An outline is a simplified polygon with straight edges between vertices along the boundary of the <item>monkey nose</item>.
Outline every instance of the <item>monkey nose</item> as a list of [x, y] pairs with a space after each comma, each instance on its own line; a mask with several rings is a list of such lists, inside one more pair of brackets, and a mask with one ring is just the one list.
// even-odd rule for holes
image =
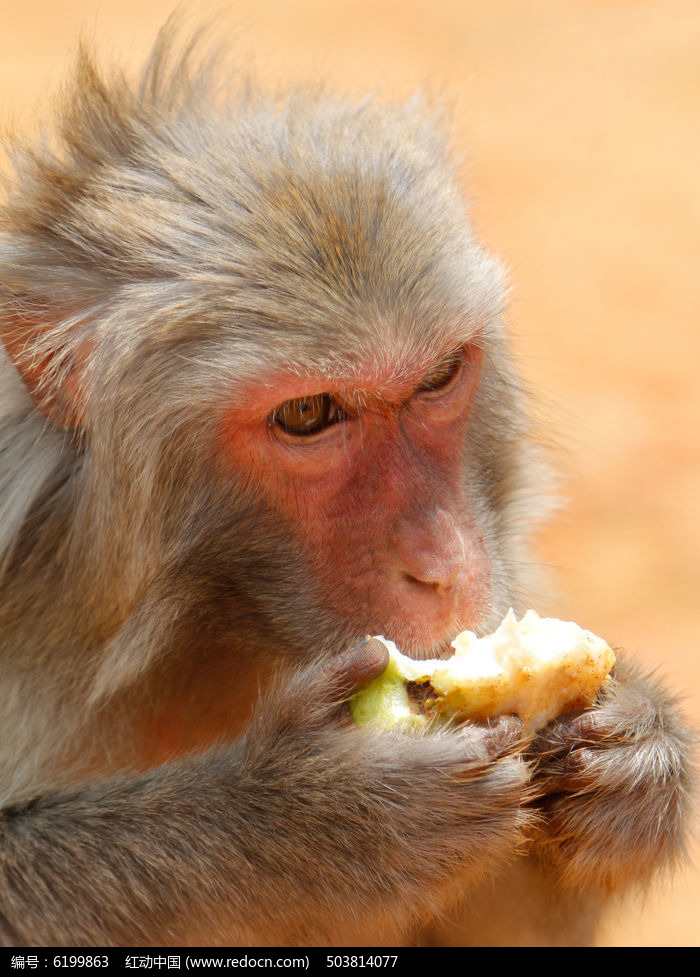
[[403, 570], [403, 578], [407, 581], [432, 589], [437, 594], [447, 594], [455, 588], [461, 572], [461, 568], [444, 567], [433, 562], [426, 561], [426, 565], [416, 569], [412, 572]]
[[406, 522], [397, 535], [396, 550], [400, 572], [403, 579], [431, 589], [437, 593], [448, 593], [453, 590], [466, 566], [467, 558], [465, 540], [451, 515], [443, 510], [439, 510], [428, 520]]

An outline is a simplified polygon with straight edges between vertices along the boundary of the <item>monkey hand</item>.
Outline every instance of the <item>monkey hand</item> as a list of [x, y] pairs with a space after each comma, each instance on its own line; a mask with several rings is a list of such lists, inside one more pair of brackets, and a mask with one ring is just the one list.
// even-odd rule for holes
[[[300, 669], [289, 682], [280, 681], [260, 705], [243, 739], [232, 745], [185, 757], [137, 774], [124, 773], [52, 791], [4, 808], [0, 814], [0, 939], [17, 946], [132, 945], [264, 945], [395, 945], [406, 938], [406, 927], [440, 910], [466, 875], [472, 882], [512, 853], [531, 814], [522, 804], [530, 773], [519, 754], [520, 723], [516, 719], [446, 730], [431, 736], [368, 732], [353, 725], [346, 702], [350, 691], [385, 668], [385, 649], [370, 642], [361, 644], [325, 666]], [[96, 886], [95, 865], [99, 866], [99, 912], [90, 911]]]
[[509, 718], [417, 735], [357, 728], [350, 720], [347, 699], [356, 686], [383, 671], [387, 652], [378, 641], [362, 641], [326, 666], [306, 668], [265, 700], [253, 722], [244, 747], [243, 765], [250, 795], [268, 806], [267, 814], [258, 814], [251, 829], [259, 835], [261, 822], [274, 829], [269, 839], [259, 838], [260, 859], [267, 856], [291, 933], [306, 925], [315, 939], [329, 942], [350, 930], [361, 941], [389, 942], [415, 920], [424, 919], [455, 895], [455, 888], [467, 875], [472, 883], [513, 854], [531, 814], [524, 802], [530, 774], [520, 755], [521, 721]]
[[609, 892], [631, 882], [643, 882], [660, 866], [680, 857], [690, 818], [690, 788], [694, 738], [678, 714], [674, 701], [663, 689], [623, 660], [618, 659], [613, 680], [606, 686], [594, 708], [560, 717], [542, 730], [530, 748], [536, 766], [533, 779], [543, 820], [536, 836], [540, 852], [567, 885], [598, 887]]

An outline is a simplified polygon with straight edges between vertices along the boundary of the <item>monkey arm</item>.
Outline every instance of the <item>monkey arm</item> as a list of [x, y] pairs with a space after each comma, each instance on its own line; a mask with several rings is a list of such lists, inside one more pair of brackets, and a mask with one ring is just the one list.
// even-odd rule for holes
[[50, 794], [4, 810], [0, 822], [0, 919], [5, 918], [10, 941], [50, 945], [249, 944], [323, 944], [351, 940], [368, 945], [397, 941], [408, 924], [437, 910], [464, 873], [477, 879], [511, 854], [529, 815], [522, 804], [529, 772], [516, 754], [520, 727], [511, 721], [433, 736], [369, 735], [342, 720], [348, 679], [355, 680], [362, 668], [352, 657], [329, 669], [307, 668], [272, 692], [261, 706], [246, 737], [231, 748], [190, 758], [137, 776], [120, 776]]
[[531, 749], [537, 763], [533, 786], [538, 791], [543, 819], [537, 842], [541, 854], [566, 884], [610, 891], [632, 882], [642, 882], [664, 864], [673, 863], [682, 855], [691, 817], [691, 784], [694, 779], [694, 737], [680, 716], [673, 698], [626, 660], [618, 657], [614, 678], [594, 709], [564, 717], [543, 730]]

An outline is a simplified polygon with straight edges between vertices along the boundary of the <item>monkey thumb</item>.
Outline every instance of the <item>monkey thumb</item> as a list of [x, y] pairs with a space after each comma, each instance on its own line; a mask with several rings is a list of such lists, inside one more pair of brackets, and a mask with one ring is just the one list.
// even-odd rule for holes
[[387, 666], [389, 658], [388, 650], [382, 642], [370, 636], [366, 636], [352, 643], [348, 648], [326, 664], [324, 677], [331, 696], [337, 700], [345, 698], [359, 687], [381, 674]]
[[[342, 652], [321, 665], [317, 662], [299, 670], [287, 684], [281, 675], [266, 696], [267, 706], [257, 721], [265, 724], [265, 731], [260, 733], [261, 741], [268, 742], [270, 729], [276, 727], [288, 737], [290, 729], [320, 730], [330, 722], [336, 724], [343, 719], [341, 704], [359, 687], [383, 672], [388, 663], [388, 651], [380, 641], [367, 637], [355, 642]], [[255, 734], [248, 738], [251, 744], [258, 742]]]

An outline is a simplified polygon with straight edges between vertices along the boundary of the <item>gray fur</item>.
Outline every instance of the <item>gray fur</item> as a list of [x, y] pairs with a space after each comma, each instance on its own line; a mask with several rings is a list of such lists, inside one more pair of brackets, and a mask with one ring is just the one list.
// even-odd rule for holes
[[[54, 128], [39, 145], [12, 145], [13, 174], [0, 215], [0, 334], [32, 390], [24, 390], [9, 358], [0, 358], [0, 645], [2, 668], [0, 867], [0, 934], [21, 945], [390, 944], [451, 938], [428, 925], [466, 893], [472, 902], [456, 932], [472, 943], [499, 929], [488, 892], [527, 886], [517, 925], [542, 943], [542, 906], [566, 907], [568, 927], [589, 937], [607, 892], [647, 877], [682, 852], [689, 806], [691, 740], [671, 701], [647, 681], [625, 674], [590, 720], [562, 719], [526, 750], [514, 719], [419, 737], [367, 734], [348, 726], [343, 706], [366, 651], [337, 652], [358, 636], [357, 620], [333, 612], [326, 593], [344, 585], [332, 566], [320, 585], [295, 539], [261, 502], [250, 471], [223, 478], [215, 450], [222, 410], [245, 402], [246, 384], [290, 365], [299, 374], [356, 377], [357, 363], [396, 363], [397, 376], [479, 335], [485, 366], [464, 457], [466, 491], [492, 566], [490, 628], [509, 605], [526, 607], [534, 587], [526, 540], [548, 502], [548, 476], [503, 334], [503, 271], [473, 238], [440, 120], [426, 105], [358, 104], [318, 91], [266, 98], [250, 83], [218, 86], [215, 63], [199, 57], [197, 42], [178, 57], [167, 29], [136, 88], [116, 72], [106, 79], [83, 51]], [[182, 735], [171, 747], [159, 735], [160, 723]], [[80, 417], [65, 395], [79, 383]]]

